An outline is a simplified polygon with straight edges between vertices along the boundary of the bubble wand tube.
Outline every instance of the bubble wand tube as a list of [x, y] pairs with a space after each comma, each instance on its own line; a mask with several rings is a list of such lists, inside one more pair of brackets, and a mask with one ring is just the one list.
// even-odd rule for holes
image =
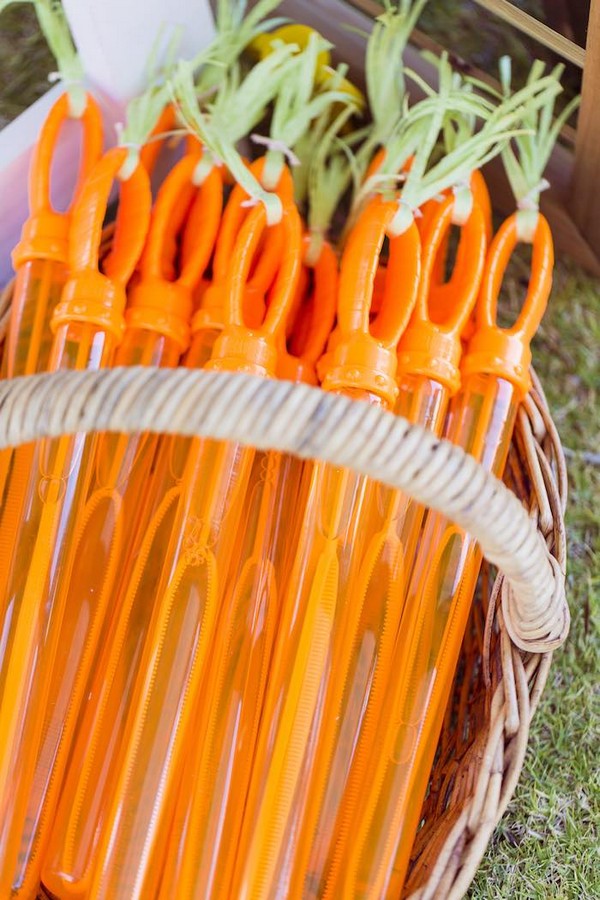
[[[233, 445], [200, 440], [195, 444], [184, 473], [184, 483], [169, 547], [163, 557], [163, 566], [153, 616], [138, 673], [133, 673], [136, 683], [122, 735], [116, 736], [122, 747], [106, 791], [107, 812], [95, 858], [89, 890], [89, 897], [142, 897], [157, 881], [161, 863], [153, 851], [170, 816], [181, 762], [196, 701], [204, 676], [222, 595], [226, 584], [238, 518], [243, 509], [254, 450]], [[228, 325], [217, 342], [211, 367], [250, 372], [263, 377], [271, 373], [272, 343], [283, 324], [300, 270], [300, 221], [294, 207], [285, 204], [280, 227], [285, 231], [285, 251], [273, 290], [270, 306], [262, 327], [251, 332], [243, 325], [242, 296], [252, 262], [267, 225], [263, 205], [251, 210], [241, 230], [229, 276], [227, 317]]]
[[[299, 544], [285, 596], [269, 680], [238, 857], [234, 888], [236, 896], [270, 895], [279, 891], [283, 868], [282, 855], [294, 845], [294, 823], [300, 816], [294, 800], [303, 775], [311, 760], [311, 748], [321, 723], [321, 698], [331, 674], [331, 655], [342, 615], [345, 596], [354, 575], [355, 551], [362, 546], [360, 515], [372, 485], [363, 476], [317, 463], [309, 473], [308, 499]], [[377, 198], [367, 207], [347, 245], [341, 267], [338, 321], [341, 332], [334, 363], [324, 382], [325, 389], [338, 390], [363, 401], [391, 407], [398, 393], [395, 383], [395, 346], [416, 301], [420, 262], [420, 247], [416, 226], [390, 242], [390, 260], [384, 302], [375, 323], [369, 328], [369, 313], [374, 277], [387, 228], [396, 211], [396, 205]]]
[[[0, 891], [28, 896], [40, 865], [36, 847], [21, 843], [36, 838], [37, 826], [27, 820], [30, 794], [36, 774], [36, 762], [46, 736], [44, 730], [51, 676], [59, 648], [60, 625], [64, 611], [60, 586], [69, 576], [72, 564], [73, 536], [90, 481], [95, 438], [65, 436], [54, 441], [48, 440], [37, 444], [22, 507], [24, 514], [18, 530], [7, 580], [6, 600], [8, 612], [0, 670], [0, 829], [0, 843], [4, 848], [0, 873]], [[124, 328], [125, 285], [141, 252], [149, 220], [151, 198], [147, 175], [139, 166], [128, 179], [121, 182], [121, 198], [114, 247], [101, 275], [96, 266], [103, 218], [112, 182], [122, 167], [127, 151], [120, 149], [110, 151], [93, 169], [76, 202], [71, 227], [78, 239], [71, 242], [70, 259], [71, 274], [53, 318], [55, 333], [51, 368], [95, 369], [109, 364]]]
[[[405, 594], [425, 510], [401, 492], [381, 487], [374, 501], [377, 506], [376, 525], [368, 543], [346, 605], [346, 617], [332, 665], [336, 675], [325, 703], [323, 722], [299, 844], [300, 849], [294, 862], [294, 888], [326, 893], [331, 866], [335, 866], [335, 846], [347, 833], [358, 797], [368, 779], [368, 756], [390, 672], [393, 648], [403, 611]], [[422, 253], [422, 274], [416, 308], [398, 346], [398, 372], [399, 396], [395, 412], [441, 435], [450, 398], [459, 388], [458, 362], [461, 354], [461, 332], [472, 311], [480, 285], [486, 249], [484, 213], [475, 205], [461, 229], [462, 239], [468, 250], [463, 259], [469, 263], [455, 271], [451, 280], [452, 296], [442, 320], [432, 320], [429, 306], [431, 281], [437, 259], [453, 221], [455, 202], [451, 195], [437, 208]]]
[[[36, 4], [40, 23], [58, 63], [60, 74], [69, 87], [50, 110], [34, 149], [29, 172], [29, 217], [23, 228], [21, 240], [13, 252], [13, 263], [16, 273], [7, 338], [2, 361], [2, 377], [13, 377], [47, 371], [52, 343], [50, 321], [67, 278], [68, 234], [71, 207], [62, 212], [56, 211], [51, 204], [50, 187], [52, 163], [60, 131], [67, 122], [80, 122], [82, 134], [82, 147], [74, 199], [102, 150], [102, 124], [100, 112], [93, 98], [81, 88], [82, 71], [60, 8], [49, 8]], [[7, 561], [10, 557], [17, 528], [21, 517], [20, 492], [5, 493], [8, 482], [26, 484], [34, 449], [30, 447], [29, 454], [7, 450], [0, 452], [0, 557]], [[5, 594], [7, 566], [0, 573], [0, 598]], [[4, 606], [0, 599], [0, 614], [4, 619]]]
[[[248, 489], [247, 514], [229, 586], [220, 615], [214, 647], [194, 731], [204, 737], [189, 754], [179, 794], [179, 802], [160, 890], [160, 897], [185, 896], [228, 897], [235, 855], [231, 850], [238, 842], [271, 656], [289, 564], [290, 548], [295, 546], [302, 519], [296, 512], [303, 508], [301, 478], [305, 465], [301, 460], [275, 452], [257, 453]], [[299, 355], [280, 351], [276, 369], [280, 379], [317, 384], [315, 365], [333, 325], [337, 295], [337, 259], [330, 245], [324, 242], [313, 270], [314, 288], [310, 296], [301, 300], [288, 342]], [[302, 337], [293, 338], [302, 321], [306, 319]], [[304, 246], [311, 247], [308, 236]]]
[[[44, 737], [36, 763], [36, 789], [30, 793], [28, 821], [40, 823], [29, 839], [43, 846], [48, 836], [43, 830], [51, 826], [75, 725], [99, 647], [104, 645], [113, 610], [115, 582], [142, 506], [140, 500], [147, 486], [157, 438], [143, 435], [104, 435], [98, 438], [91, 464], [90, 493], [78, 514], [78, 521], [61, 553], [73, 561], [70, 570], [65, 570], [54, 587], [55, 603], [65, 609], [60, 624], [59, 650], [52, 672], [44, 716]], [[197, 155], [182, 160], [163, 184], [155, 207], [141, 266], [141, 280], [131, 293], [125, 315], [125, 332], [114, 359], [116, 365], [175, 365], [189, 341], [189, 320], [191, 313], [191, 289], [209, 261], [219, 220], [221, 201], [220, 181], [204, 185], [194, 202], [203, 207], [205, 228], [197, 243], [197, 252], [176, 281], [166, 281], [160, 273], [162, 240], [174, 206], [180, 205], [182, 192], [189, 198], [190, 176], [199, 159]]]
[[[401, 893], [440, 730], [477, 581], [481, 558], [480, 548], [471, 537], [438, 514], [431, 514], [427, 519], [409, 590], [407, 610], [395, 652], [396, 669], [375, 739], [371, 764], [372, 782], [360, 805], [352, 847], [347, 841], [337, 889], [358, 896], [378, 897]], [[553, 252], [549, 225], [536, 207], [544, 183], [541, 176], [562, 123], [562, 117], [552, 122], [553, 94], [549, 91], [543, 104], [534, 99], [524, 105], [521, 119], [528, 130], [504, 148], [503, 159], [519, 210], [504, 223], [490, 246], [477, 313], [475, 330], [462, 365], [463, 388], [452, 404], [448, 437], [474, 455], [487, 470], [502, 476], [519, 404], [529, 389], [530, 341], [541, 320], [551, 287]], [[523, 310], [512, 328], [501, 329], [495, 324], [497, 300], [505, 268], [518, 241], [533, 244], [532, 271]], [[545, 67], [535, 62], [527, 85], [538, 84]], [[510, 98], [510, 78], [504, 70], [504, 95]], [[549, 77], [556, 81], [560, 68]]]

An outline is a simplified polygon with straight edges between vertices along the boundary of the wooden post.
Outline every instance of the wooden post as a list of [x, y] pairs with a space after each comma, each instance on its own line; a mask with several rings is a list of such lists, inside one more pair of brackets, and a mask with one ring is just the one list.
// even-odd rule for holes
[[571, 209], [575, 222], [593, 250], [600, 256], [600, 0], [591, 0], [587, 38], [582, 97], [577, 134]]

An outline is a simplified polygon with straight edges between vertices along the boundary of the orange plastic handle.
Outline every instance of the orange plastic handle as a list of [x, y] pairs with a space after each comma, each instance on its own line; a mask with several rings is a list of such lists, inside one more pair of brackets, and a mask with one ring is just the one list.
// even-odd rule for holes
[[214, 252], [219, 232], [223, 207], [223, 172], [221, 168], [214, 167], [196, 191], [196, 195], [190, 207], [182, 237], [180, 282], [194, 289], [198, 284]]
[[[161, 187], [153, 212], [151, 225], [139, 267], [142, 279], [165, 279], [165, 267], [171, 268], [177, 248], [169, 243], [168, 235], [173, 227], [177, 234], [184, 225], [182, 239], [182, 264], [179, 276], [173, 280], [191, 290], [196, 287], [209, 262], [216, 240], [222, 209], [222, 180], [218, 169], [213, 168], [200, 186], [195, 188], [192, 178], [201, 156], [198, 152], [184, 156], [171, 171]], [[164, 249], [168, 249], [171, 259], [167, 258]]]
[[[442, 320], [435, 323], [443, 327], [448, 332], [453, 332], [459, 338], [475, 304], [481, 283], [487, 248], [486, 229], [483, 211], [478, 205], [474, 204], [470, 216], [461, 228], [464, 245], [464, 259], [457, 263], [448, 284], [452, 291], [452, 299], [441, 312]], [[437, 256], [452, 226], [455, 203], [454, 196], [448, 196], [438, 207], [432, 219], [428, 233], [422, 245], [422, 277], [414, 317], [422, 321], [431, 321], [429, 306], [431, 282]]]
[[342, 336], [370, 333], [386, 347], [395, 348], [415, 306], [420, 278], [420, 242], [416, 229], [411, 227], [401, 236], [389, 238], [389, 258], [380, 309], [374, 321], [370, 324], [370, 310], [380, 255], [388, 228], [397, 212], [397, 204], [376, 196], [369, 203], [361, 215], [348, 240], [342, 260], [340, 276], [340, 298], [338, 308], [338, 322]]
[[[386, 157], [386, 150], [384, 147], [380, 147], [374, 155], [366, 171], [365, 180], [377, 174], [385, 161]], [[413, 162], [414, 157], [412, 154], [401, 167], [400, 172], [405, 173], [409, 172]]]
[[[52, 208], [50, 196], [50, 183], [52, 164], [58, 140], [59, 133], [65, 121], [72, 118], [69, 112], [69, 96], [65, 93], [59, 98], [50, 111], [43, 126], [35, 149], [29, 184], [29, 200], [31, 213], [35, 214]], [[98, 106], [92, 96], [87, 93], [85, 107], [80, 119], [82, 130], [82, 143], [78, 175], [74, 196], [76, 198], [91, 170], [101, 156], [103, 141], [103, 131], [101, 114]]]
[[452, 224], [455, 202], [451, 194], [435, 207], [422, 246], [422, 273], [416, 305], [409, 325], [401, 338], [398, 349], [398, 369], [401, 374], [421, 375], [438, 381], [447, 387], [452, 395], [460, 386], [459, 363], [462, 351], [461, 335], [476, 303], [483, 275], [487, 246], [485, 218], [482, 209], [475, 203], [467, 221], [462, 227], [461, 243], [462, 250], [449, 283], [444, 286], [444, 302], [440, 310], [432, 301], [432, 285], [440, 252], [445, 245]]
[[[194, 252], [196, 234], [192, 234], [192, 224], [187, 214], [192, 212], [190, 205], [194, 192], [194, 186], [190, 184], [188, 191], [182, 191], [178, 203], [174, 206], [164, 234], [162, 250], [162, 260], [163, 276], [170, 281], [176, 278], [177, 262], [186, 261]], [[201, 158], [202, 148], [199, 142], [190, 135], [186, 141], [186, 155], [195, 155], [199, 162]], [[199, 219], [193, 223], [198, 229], [202, 227], [201, 217], [195, 217]], [[183, 233], [180, 247], [180, 234], [183, 227]], [[183, 226], [187, 215], [187, 225]]]
[[419, 234], [414, 222], [402, 235], [389, 237], [389, 257], [380, 308], [372, 323], [370, 317], [375, 281], [382, 248], [390, 225], [398, 210], [397, 204], [376, 196], [365, 206], [347, 240], [341, 264], [337, 317], [338, 333], [332, 365], [325, 375], [324, 387], [331, 390], [359, 389], [380, 395], [392, 406], [397, 394], [396, 377], [396, 346], [409, 320], [416, 302], [420, 279], [421, 251]]
[[493, 235], [492, 228], [492, 206], [489, 191], [483, 175], [480, 170], [476, 170], [472, 173], [470, 185], [474, 202], [481, 208], [484, 218], [486, 230], [486, 239], [488, 244], [490, 243]]
[[173, 104], [167, 104], [161, 113], [158, 120], [145, 145], [141, 148], [139, 156], [142, 165], [150, 175], [152, 174], [166, 138], [159, 136], [167, 135], [174, 127], [176, 120], [176, 113]]
[[[227, 203], [227, 213], [224, 217], [214, 262], [215, 280], [220, 280], [226, 276], [235, 244], [244, 220], [248, 217], [249, 210], [245, 205], [249, 198], [245, 189], [237, 182]], [[274, 241], [265, 247], [252, 278], [254, 288], [267, 290], [278, 267], [281, 247]], [[292, 177], [288, 168], [284, 167], [278, 184], [275, 191], [284, 204], [292, 202], [294, 190]], [[247, 166], [260, 182], [261, 180], [266, 160], [262, 157]], [[281, 230], [271, 230], [271, 234], [280, 238]]]
[[[286, 320], [294, 300], [302, 264], [302, 224], [295, 205], [291, 202], [284, 205], [281, 222], [271, 227], [267, 226], [266, 213], [262, 203], [250, 210], [241, 228], [235, 245], [228, 275], [224, 287], [224, 331], [217, 341], [209, 367], [265, 375], [274, 375], [279, 341], [285, 333]], [[283, 250], [279, 259], [277, 272], [269, 293], [268, 306], [262, 322], [258, 327], [247, 322], [245, 296], [251, 270], [266, 233], [275, 229], [281, 229]]]
[[67, 120], [72, 119], [69, 109], [69, 97], [65, 92], [53, 105], [42, 127], [33, 155], [29, 176], [29, 201], [30, 215], [24, 227], [21, 241], [14, 250], [13, 261], [16, 269], [31, 258], [46, 258], [65, 263], [68, 255], [68, 214], [86, 179], [102, 153], [103, 133], [101, 113], [94, 99], [87, 93], [85, 107], [81, 116], [82, 138], [80, 160], [77, 181], [71, 205], [66, 212], [57, 212], [52, 206], [50, 186], [52, 165], [61, 129]]
[[[301, 224], [299, 215], [292, 205], [284, 208], [282, 223], [273, 227], [281, 228], [284, 236], [284, 252], [279, 264], [263, 323], [258, 330], [263, 333], [275, 336], [284, 328], [287, 314], [294, 296], [295, 286], [300, 274], [301, 256]], [[225, 315], [226, 324], [238, 325], [248, 327], [244, 319], [244, 306], [243, 299], [255, 253], [258, 249], [267, 225], [265, 208], [261, 205], [251, 211], [241, 230], [235, 249], [235, 254], [227, 284]]]
[[[247, 220], [250, 210], [245, 204], [249, 194], [237, 183], [231, 192], [222, 218], [213, 261], [213, 282], [203, 295], [201, 307], [194, 317], [191, 330], [195, 333], [203, 329], [222, 328], [225, 323], [225, 294], [224, 285], [227, 280], [236, 245], [243, 223]], [[279, 269], [283, 247], [283, 230], [279, 228], [270, 228], [266, 231], [261, 252], [255, 256], [251, 273], [246, 285], [244, 303], [246, 311], [246, 324], [250, 327], [257, 327], [263, 319], [265, 306], [265, 297]], [[284, 205], [293, 201], [293, 182], [287, 166], [283, 171], [276, 192]], [[247, 166], [260, 180], [264, 166], [264, 159], [262, 158]]]
[[[210, 261], [218, 231], [222, 208], [222, 182], [218, 169], [212, 169], [199, 188], [194, 187], [193, 176], [201, 155], [197, 152], [185, 156], [171, 171], [161, 186], [153, 212], [149, 231], [139, 267], [140, 279], [130, 293], [126, 319], [129, 326], [161, 333], [175, 341], [183, 352], [190, 343], [190, 321], [193, 303], [192, 294]], [[184, 227], [181, 271], [178, 278], [174, 278], [177, 239]], [[194, 240], [184, 241], [190, 231]]]
[[57, 307], [52, 322], [53, 329], [66, 322], [79, 321], [95, 323], [114, 332], [119, 340], [124, 327], [125, 287], [141, 255], [149, 226], [152, 199], [149, 178], [145, 169], [139, 164], [128, 179], [120, 182], [120, 197], [112, 248], [103, 265], [104, 275], [99, 270], [99, 255], [103, 224], [113, 183], [126, 159], [128, 151], [124, 148], [114, 148], [106, 153], [97, 163], [84, 184], [74, 207], [71, 218], [69, 260], [71, 275], [64, 289], [61, 302]]
[[520, 314], [512, 327], [503, 329], [496, 324], [498, 298], [506, 268], [513, 252], [518, 242], [518, 218], [516, 213], [505, 220], [493, 240], [487, 256], [480, 297], [477, 305], [476, 330], [468, 345], [468, 351], [462, 366], [463, 378], [475, 373], [490, 373], [510, 381], [525, 395], [530, 388], [531, 341], [543, 317], [552, 285], [552, 275], [554, 260], [553, 242], [549, 224], [540, 212], [532, 244], [533, 248], [530, 279], [526, 297]]
[[[471, 173], [470, 187], [474, 203], [480, 207], [484, 216], [487, 242], [491, 242], [492, 234], [492, 208], [490, 195], [484, 177], [480, 170], [476, 170]], [[440, 198], [433, 198], [425, 203], [421, 209], [422, 214], [418, 221], [418, 226], [422, 236], [426, 235], [435, 210], [441, 201]], [[441, 198], [444, 199], [452, 194], [451, 188], [442, 192]]]
[[[291, 342], [291, 351], [297, 356], [315, 365], [323, 352], [328, 338], [333, 328], [336, 315], [338, 279], [338, 262], [334, 249], [328, 242], [323, 242], [319, 256], [316, 262], [312, 267], [314, 271], [314, 290], [310, 310], [310, 320], [302, 338], [295, 339], [296, 328], [292, 333]], [[309, 246], [309, 238], [305, 238], [305, 249]]]
[[[335, 321], [337, 300], [338, 272], [338, 262], [335, 252], [329, 243], [324, 242], [317, 260], [309, 266], [313, 271], [313, 279], [312, 290], [308, 290], [310, 283], [307, 278], [307, 284], [302, 286], [302, 294], [288, 321], [288, 336], [286, 346], [279, 354], [277, 369], [278, 377], [285, 380], [300, 381], [315, 385], [319, 383], [315, 366], [322, 355]], [[310, 239], [307, 235], [304, 240], [305, 250], [310, 246]]]

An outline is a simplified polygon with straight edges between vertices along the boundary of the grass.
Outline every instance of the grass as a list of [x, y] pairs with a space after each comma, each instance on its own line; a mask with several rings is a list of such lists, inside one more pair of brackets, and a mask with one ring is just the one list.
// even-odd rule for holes
[[0, 128], [4, 127], [25, 108], [41, 96], [49, 87], [47, 75], [56, 68], [54, 60], [38, 27], [37, 18], [32, 6], [20, 3], [5, 10], [0, 18]]
[[567, 645], [555, 654], [546, 690], [532, 726], [530, 747], [516, 795], [494, 836], [470, 893], [473, 900], [534, 900], [548, 898], [591, 900], [600, 897], [600, 868], [596, 862], [600, 838], [600, 768], [598, 764], [600, 740], [600, 539], [600, 460], [585, 462], [584, 454], [596, 455], [600, 444], [600, 406], [597, 399], [600, 382], [600, 285], [569, 264], [558, 262], [551, 304], [534, 345], [534, 361], [545, 388], [553, 415], [568, 453], [570, 492], [567, 519], [569, 542], [568, 594], [572, 615], [572, 629]]
[[[600, 383], [600, 285], [564, 261], [558, 261], [550, 309], [535, 341], [535, 364], [545, 386], [556, 423], [569, 454], [570, 498], [567, 516], [569, 539], [568, 589], [573, 618], [571, 634], [567, 646], [556, 654], [545, 695], [533, 724], [530, 749], [516, 796], [494, 837], [469, 895], [475, 900], [543, 900], [547, 898], [589, 900], [600, 897], [600, 868], [596, 862], [600, 841], [600, 775], [598, 765], [600, 738], [600, 690], [597, 679], [600, 668], [600, 468], [597, 454], [600, 447], [600, 408], [597, 400]], [[35, 16], [26, 6], [18, 6], [4, 13], [0, 22], [0, 127], [47, 89], [46, 73], [54, 68], [36, 28]], [[431, 8], [449, 35], [458, 21], [447, 14], [454, 4], [440, 1]], [[509, 284], [511, 294], [520, 295], [522, 288], [518, 272]], [[481, 47], [490, 43], [477, 35]]]

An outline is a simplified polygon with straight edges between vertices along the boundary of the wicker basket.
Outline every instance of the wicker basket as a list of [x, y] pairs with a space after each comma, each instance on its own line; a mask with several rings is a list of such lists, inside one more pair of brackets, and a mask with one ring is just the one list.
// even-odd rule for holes
[[[465, 895], [495, 827], [512, 796], [524, 761], [530, 723], [546, 680], [553, 650], [566, 638], [569, 618], [565, 597], [565, 534], [566, 470], [560, 443], [538, 380], [533, 376], [534, 388], [520, 410], [504, 485], [483, 471], [474, 460], [455, 447], [389, 413], [311, 388], [239, 375], [136, 368], [87, 373], [67, 372], [0, 382], [0, 448], [58, 434], [98, 430], [167, 432], [228, 439], [348, 466], [408, 492], [419, 501], [437, 509], [478, 537], [486, 558], [439, 747], [406, 889], [411, 898], [456, 898]], [[0, 299], [0, 341], [4, 335], [11, 291], [7, 289]]]

